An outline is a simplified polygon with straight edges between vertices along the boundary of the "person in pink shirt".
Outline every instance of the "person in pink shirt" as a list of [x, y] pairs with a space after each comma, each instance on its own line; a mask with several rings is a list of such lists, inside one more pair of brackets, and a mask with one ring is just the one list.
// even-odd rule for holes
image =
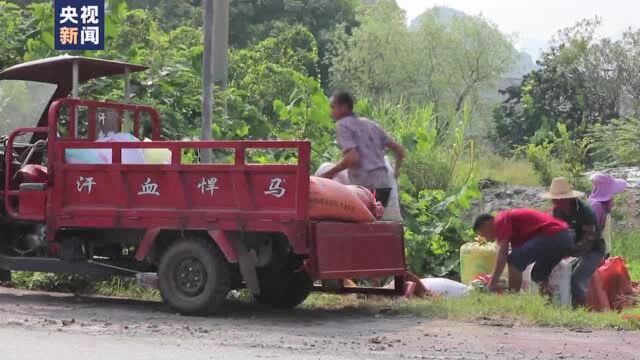
[[[613, 208], [614, 202], [614, 196], [624, 191], [628, 185], [626, 181], [622, 179], [617, 179], [608, 174], [602, 173], [596, 173], [591, 177], [592, 185], [592, 192], [589, 198], [589, 202], [596, 216], [599, 228], [602, 233], [605, 233], [605, 228], [607, 225], [607, 218], [610, 214]], [[607, 251], [605, 255], [607, 257], [609, 256], [610, 248], [610, 244], [607, 244]]]

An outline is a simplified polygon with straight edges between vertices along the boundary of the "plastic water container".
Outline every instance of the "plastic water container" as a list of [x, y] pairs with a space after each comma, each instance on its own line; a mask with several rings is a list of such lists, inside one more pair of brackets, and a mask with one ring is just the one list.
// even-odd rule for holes
[[[498, 255], [498, 245], [494, 242], [486, 242], [481, 240], [464, 244], [460, 249], [460, 264], [461, 282], [464, 284], [469, 284], [474, 281], [475, 277], [482, 274], [492, 275], [494, 271]], [[502, 279], [508, 279], [508, 270], [506, 267], [501, 278]]]
[[[577, 259], [573, 258], [566, 258], [561, 261], [552, 271], [549, 278], [549, 284], [552, 295], [552, 303], [565, 306], [572, 306], [571, 278], [573, 262]], [[538, 284], [531, 280], [531, 271], [534, 265], [531, 263], [523, 273], [523, 280], [522, 289], [526, 292], [532, 294], [539, 295], [539, 291]]]
[[523, 292], [533, 295], [539, 295], [539, 291], [538, 284], [532, 281], [531, 278], [531, 272], [534, 265], [535, 264], [530, 264], [525, 270], [523, 273], [522, 278], [522, 284], [521, 288]]

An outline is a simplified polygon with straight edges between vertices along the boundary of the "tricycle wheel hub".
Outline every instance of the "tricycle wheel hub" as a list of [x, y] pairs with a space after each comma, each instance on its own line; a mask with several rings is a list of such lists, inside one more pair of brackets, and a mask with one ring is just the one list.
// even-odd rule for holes
[[193, 257], [189, 257], [180, 261], [177, 265], [174, 271], [175, 280], [179, 291], [184, 295], [191, 297], [199, 295], [203, 290], [207, 281], [207, 275], [205, 267], [201, 261]]

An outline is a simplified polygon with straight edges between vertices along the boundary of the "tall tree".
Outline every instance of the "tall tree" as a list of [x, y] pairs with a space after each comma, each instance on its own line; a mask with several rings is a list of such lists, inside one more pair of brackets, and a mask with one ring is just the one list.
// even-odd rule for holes
[[628, 32], [624, 41], [613, 41], [607, 38], [597, 39], [595, 34], [601, 22], [597, 18], [584, 20], [571, 27], [559, 31], [539, 61], [540, 69], [527, 75], [519, 86], [506, 90], [510, 97], [495, 111], [495, 137], [499, 142], [514, 145], [521, 145], [529, 141], [542, 141], [547, 135], [549, 129], [555, 129], [557, 123], [564, 123], [575, 138], [583, 136], [589, 127], [595, 124], [606, 124], [612, 119], [620, 117], [621, 104], [626, 97], [634, 93], [634, 66], [633, 53], [634, 41], [632, 33]]
[[379, 0], [372, 6], [363, 8], [357, 18], [360, 24], [353, 32], [353, 36], [347, 39], [333, 61], [332, 74], [335, 87], [349, 87], [366, 96], [397, 99], [402, 97], [421, 102], [449, 103], [450, 109], [460, 111], [466, 101], [475, 100], [478, 90], [493, 84], [510, 69], [514, 59], [511, 41], [492, 24], [480, 17], [456, 16], [448, 21], [442, 21], [437, 10], [426, 12], [413, 31], [407, 28], [405, 14], [393, 0]]

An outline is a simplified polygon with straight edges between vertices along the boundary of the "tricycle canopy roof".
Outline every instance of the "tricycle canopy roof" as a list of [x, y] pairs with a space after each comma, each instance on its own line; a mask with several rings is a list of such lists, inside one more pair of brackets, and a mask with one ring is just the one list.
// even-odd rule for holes
[[131, 73], [147, 70], [147, 66], [107, 60], [77, 56], [62, 55], [55, 57], [32, 61], [16, 65], [0, 72], [0, 80], [5, 79], [22, 80], [49, 83], [58, 85], [59, 88], [71, 88], [72, 84], [72, 70], [74, 61], [78, 63], [80, 83], [93, 79], [107, 76], [120, 75], [125, 74], [125, 69], [129, 69]]
[[90, 80], [108, 76], [121, 75], [125, 75], [127, 72], [132, 73], [147, 70], [147, 66], [80, 56], [61, 55], [60, 56], [37, 60], [16, 65], [0, 72], [0, 80], [19, 80], [55, 84], [56, 89], [38, 122], [38, 126], [46, 126], [47, 122], [47, 110], [51, 102], [57, 99], [68, 97], [74, 87], [73, 72], [74, 63], [76, 63], [78, 71], [78, 84], [86, 82]]

